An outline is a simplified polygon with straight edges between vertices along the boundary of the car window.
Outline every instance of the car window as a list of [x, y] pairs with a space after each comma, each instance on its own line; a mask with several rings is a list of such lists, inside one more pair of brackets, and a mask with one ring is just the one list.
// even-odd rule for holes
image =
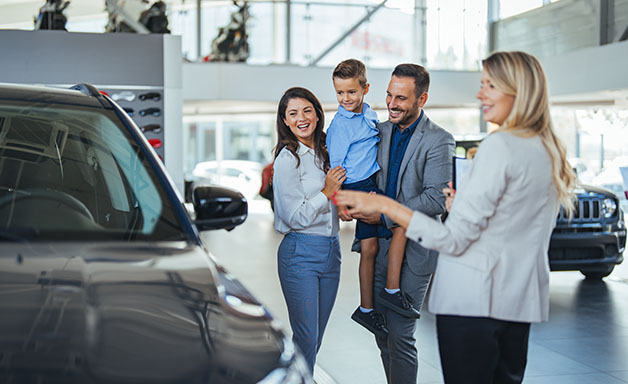
[[79, 106], [25, 105], [0, 105], [0, 229], [13, 231], [31, 239], [45, 239], [82, 240], [96, 237], [117, 240], [151, 239], [155, 240], [184, 239], [185, 235], [173, 206], [154, 170], [147, 161], [140, 147], [112, 111]]
[[235, 177], [239, 177], [242, 173], [240, 170], [233, 168], [227, 168], [224, 170], [224, 174], [228, 176]]

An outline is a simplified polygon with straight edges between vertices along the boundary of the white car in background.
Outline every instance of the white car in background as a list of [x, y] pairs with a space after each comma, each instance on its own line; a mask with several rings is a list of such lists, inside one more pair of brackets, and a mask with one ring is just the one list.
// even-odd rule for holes
[[239, 191], [249, 200], [255, 199], [258, 195], [261, 184], [261, 180], [262, 164], [253, 161], [239, 160], [224, 160], [220, 161], [208, 161], [197, 163], [192, 172], [192, 182], [194, 186], [203, 185], [215, 185], [224, 186]]

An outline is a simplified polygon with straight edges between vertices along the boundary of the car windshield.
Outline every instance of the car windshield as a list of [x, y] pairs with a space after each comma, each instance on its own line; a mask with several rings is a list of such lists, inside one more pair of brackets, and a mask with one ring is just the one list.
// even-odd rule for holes
[[119, 240], [183, 240], [185, 233], [170, 199], [140, 147], [120, 121], [114, 111], [71, 105], [3, 103], [0, 107], [0, 230], [3, 235], [0, 239], [55, 240], [83, 240], [96, 239]]

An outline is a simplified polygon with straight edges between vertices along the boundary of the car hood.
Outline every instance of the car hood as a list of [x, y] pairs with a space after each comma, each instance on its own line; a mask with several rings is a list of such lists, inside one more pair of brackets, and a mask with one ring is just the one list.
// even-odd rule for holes
[[576, 190], [578, 193], [578, 189], [582, 191], [597, 193], [597, 194], [609, 196], [617, 198], [617, 196], [612, 192], [606, 189], [600, 187], [582, 184], [580, 184]]
[[275, 326], [267, 312], [236, 282], [228, 278], [201, 247], [184, 243], [108, 244], [0, 243], [0, 377], [7, 375], [36, 382], [116, 382], [252, 383], [262, 379], [277, 365], [283, 351], [285, 335]]

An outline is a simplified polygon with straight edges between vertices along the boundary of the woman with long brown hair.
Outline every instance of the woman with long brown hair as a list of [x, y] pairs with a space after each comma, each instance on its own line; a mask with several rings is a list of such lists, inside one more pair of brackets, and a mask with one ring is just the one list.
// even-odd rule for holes
[[278, 272], [289, 315], [294, 341], [299, 346], [312, 370], [336, 296], [340, 274], [340, 252], [338, 232], [339, 223], [335, 206], [330, 202], [333, 192], [338, 190], [345, 179], [345, 171], [340, 167], [329, 170], [329, 160], [325, 142], [323, 109], [315, 95], [305, 88], [295, 87], [287, 90], [280, 101], [277, 113], [277, 127], [278, 143], [275, 149], [273, 184], [275, 229], [285, 236], [278, 249]]
[[[463, 183], [464, 187], [457, 193], [445, 223], [438, 222], [418, 212], [414, 212], [385, 197], [341, 191], [335, 197], [338, 204], [351, 206], [350, 214], [382, 213], [406, 228], [406, 237], [440, 253], [429, 299], [429, 310], [437, 315], [437, 331], [443, 372], [446, 383], [521, 383], [525, 371], [530, 323], [549, 320], [549, 269], [547, 255], [551, 233], [561, 204], [568, 213], [572, 210], [575, 175], [566, 158], [566, 150], [552, 128], [545, 75], [537, 59], [523, 52], [496, 52], [483, 61], [481, 88], [477, 96], [482, 103], [484, 120], [500, 125], [498, 129], [483, 140]], [[453, 190], [445, 188], [444, 193], [453, 199]]]

